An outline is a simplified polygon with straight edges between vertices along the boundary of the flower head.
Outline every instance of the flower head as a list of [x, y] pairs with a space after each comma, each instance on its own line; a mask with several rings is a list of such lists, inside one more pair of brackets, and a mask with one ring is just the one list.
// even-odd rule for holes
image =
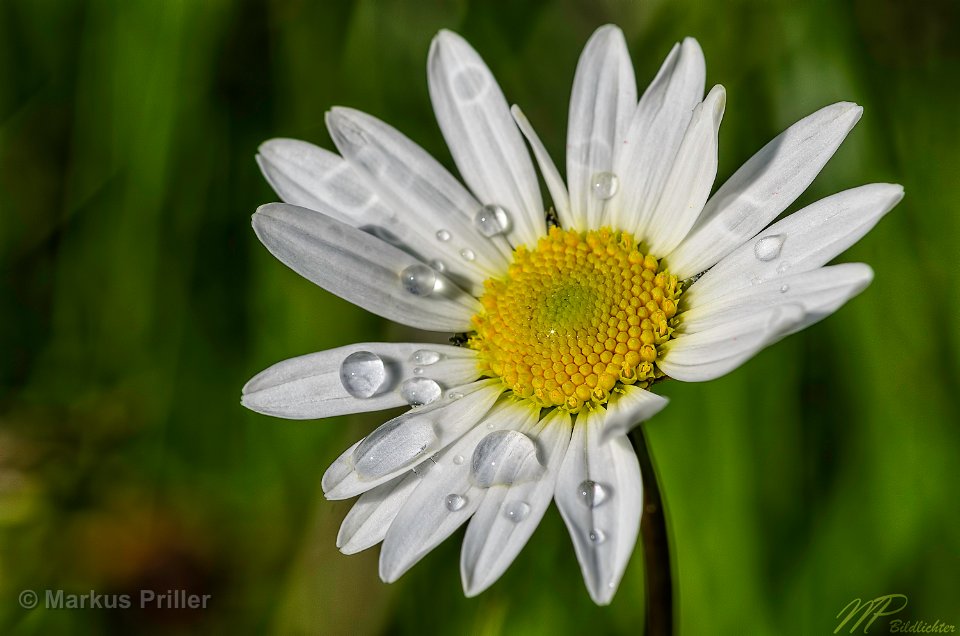
[[[643, 505], [639, 466], [626, 434], [667, 403], [649, 389], [664, 378], [701, 382], [727, 373], [773, 342], [826, 316], [868, 285], [873, 273], [865, 264], [824, 265], [866, 233], [903, 196], [900, 186], [874, 183], [831, 196], [769, 225], [809, 185], [859, 118], [862, 109], [848, 102], [828, 106], [798, 122], [764, 147], [712, 195], [725, 90], [717, 85], [704, 96], [705, 63], [694, 39], [676, 45], [639, 101], [623, 34], [609, 25], [593, 34], [578, 63], [571, 99], [565, 182], [522, 112], [508, 104], [483, 60], [462, 38], [445, 30], [434, 39], [429, 56], [429, 88], [438, 120], [466, 188], [416, 144], [382, 121], [351, 109], [333, 108], [326, 120], [340, 156], [297, 140], [271, 140], [262, 146], [257, 161], [284, 202], [260, 207], [252, 221], [258, 237], [280, 260], [311, 281], [381, 316], [419, 329], [457, 333], [460, 346], [375, 343], [356, 344], [288, 360], [261, 372], [244, 387], [243, 404], [259, 412], [290, 418], [315, 418], [414, 405], [345, 451], [324, 474], [323, 490], [330, 500], [361, 496], [342, 524], [337, 546], [349, 554], [381, 543], [380, 575], [392, 582], [469, 519], [460, 559], [464, 589], [471, 596], [488, 587], [507, 569], [554, 499], [568, 527], [590, 596], [600, 604], [611, 601], [635, 545]], [[552, 199], [552, 210], [545, 210], [526, 137]]]

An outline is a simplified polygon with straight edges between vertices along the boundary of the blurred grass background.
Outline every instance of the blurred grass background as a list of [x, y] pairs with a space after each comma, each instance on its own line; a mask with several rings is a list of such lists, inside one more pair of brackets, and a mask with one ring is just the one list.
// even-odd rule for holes
[[[442, 26], [462, 32], [486, 58], [511, 101], [521, 104], [561, 166], [570, 86], [579, 51], [594, 28], [611, 20], [625, 29], [642, 90], [675, 40], [693, 34], [706, 50], [709, 83], [724, 83], [729, 96], [721, 138], [720, 180], [787, 125], [829, 102], [851, 99], [865, 106], [864, 118], [800, 203], [873, 180], [904, 183], [905, 201], [842, 259], [868, 261], [877, 273], [872, 287], [829, 320], [785, 341], [727, 377], [705, 385], [662, 385], [673, 404], [648, 426], [653, 455], [662, 479], [673, 543], [679, 626], [683, 634], [832, 634], [838, 612], [851, 600], [901, 592], [910, 598], [902, 617], [960, 624], [960, 405], [960, 292], [958, 285], [960, 134], [960, 10], [953, 0], [828, 0], [761, 2], [535, 0], [526, 2], [439, 1], [2, 0], [0, 12], [0, 633], [584, 633], [639, 633], [643, 619], [643, 567], [638, 550], [611, 608], [592, 606], [555, 508], [503, 579], [476, 600], [463, 599], [458, 574], [459, 533], [391, 587], [378, 582], [375, 551], [345, 558], [333, 544], [348, 502], [322, 502], [319, 475], [340, 452], [383, 418], [375, 415], [318, 422], [285, 422], [246, 412], [237, 403], [242, 382], [276, 360], [355, 341], [410, 338], [408, 334], [314, 287], [270, 257], [248, 228], [255, 206], [275, 199], [252, 160], [259, 142], [273, 136], [300, 137], [331, 148], [322, 114], [335, 103], [363, 109], [392, 123], [452, 167], [430, 109], [424, 67], [430, 38]], [[24, 588], [123, 593], [180, 588], [214, 596], [208, 611], [22, 611], [15, 599]]]

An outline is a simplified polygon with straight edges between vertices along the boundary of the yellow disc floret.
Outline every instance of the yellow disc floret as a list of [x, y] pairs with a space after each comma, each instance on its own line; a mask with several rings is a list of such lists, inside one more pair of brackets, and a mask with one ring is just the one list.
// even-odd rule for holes
[[603, 228], [582, 233], [553, 227], [548, 236], [541, 238], [535, 250], [518, 247], [505, 277], [487, 280], [481, 302], [484, 310], [473, 318], [474, 333], [467, 343], [477, 351], [482, 375], [500, 378], [517, 396], [533, 400], [543, 407], [559, 406], [576, 413], [585, 406], [604, 404], [620, 383], [645, 387], [662, 374], [656, 366], [660, 346], [671, 338], [673, 330], [668, 321], [675, 315], [680, 291], [676, 277], [660, 269], [658, 259], [643, 253], [631, 234]]

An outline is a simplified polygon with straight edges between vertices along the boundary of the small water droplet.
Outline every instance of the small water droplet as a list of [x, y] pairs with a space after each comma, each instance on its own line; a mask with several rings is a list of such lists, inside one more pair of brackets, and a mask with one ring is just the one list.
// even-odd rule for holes
[[600, 544], [604, 542], [606, 538], [605, 533], [601, 530], [595, 528], [588, 533], [588, 538], [592, 543], [596, 544]]
[[600, 172], [594, 174], [591, 180], [591, 190], [596, 197], [602, 200], [606, 200], [611, 198], [617, 193], [619, 186], [619, 179], [616, 174], [609, 172]]
[[436, 232], [436, 237], [439, 241], [444, 242], [449, 241], [452, 235], [448, 230], [442, 229]]
[[442, 395], [442, 389], [434, 380], [423, 377], [415, 377], [404, 381], [400, 388], [400, 396], [412, 406], [420, 406], [432, 403]]
[[472, 250], [465, 248], [460, 251], [460, 256], [466, 260], [471, 262], [475, 260], [475, 254]]
[[474, 220], [477, 227], [484, 236], [489, 238], [505, 232], [509, 225], [509, 217], [506, 210], [498, 205], [490, 204], [482, 207], [476, 214]]
[[786, 237], [783, 235], [769, 235], [760, 239], [755, 243], [754, 252], [757, 259], [763, 261], [770, 261], [778, 257]]
[[386, 370], [382, 359], [374, 353], [367, 351], [356, 351], [345, 358], [341, 364], [339, 372], [341, 382], [345, 390], [352, 396], [358, 398], [368, 398], [374, 395], [383, 384], [386, 378]]
[[453, 459], [453, 463], [456, 465], [462, 465], [464, 461], [464, 457], [463, 456], [458, 454]]
[[543, 473], [544, 469], [537, 456], [536, 447], [532, 439], [523, 433], [511, 430], [499, 430], [487, 434], [478, 444], [474, 451], [471, 462], [471, 478], [475, 485], [485, 488], [500, 484], [511, 484], [536, 478]]
[[452, 401], [458, 400], [464, 397], [464, 394], [461, 392], [452, 392], [448, 394], [448, 399]]
[[416, 364], [425, 366], [434, 364], [441, 359], [441, 354], [435, 351], [424, 349], [415, 351], [410, 357], [410, 360]]
[[464, 68], [453, 76], [451, 83], [455, 96], [462, 101], [470, 102], [481, 96], [486, 90], [489, 84], [488, 75], [483, 69], [475, 65], [471, 65]]
[[452, 512], [459, 511], [465, 506], [467, 502], [466, 498], [458, 494], [448, 494], [445, 500], [445, 505], [448, 510]]
[[596, 507], [603, 503], [607, 498], [608, 494], [606, 489], [600, 484], [591, 480], [585, 480], [579, 484], [577, 491], [578, 495], [583, 503], [589, 507]]
[[446, 266], [442, 261], [434, 259], [429, 262], [431, 267], [438, 272], [442, 273], [446, 271]]
[[776, 269], [777, 273], [782, 274], [789, 270], [792, 266], [790, 262], [786, 261], [781, 261], [778, 265]]
[[401, 281], [405, 290], [410, 293], [417, 296], [427, 296], [433, 292], [437, 279], [436, 274], [433, 269], [426, 265], [422, 264], [415, 264], [404, 269], [400, 275]]
[[780, 293], [786, 293], [790, 288], [788, 284], [782, 284], [779, 289]]
[[525, 501], [513, 501], [506, 504], [503, 509], [504, 516], [515, 523], [519, 523], [527, 517], [531, 508]]
[[421, 375], [424, 373], [424, 369], [420, 367], [415, 367], [413, 370], [413, 374], [416, 375]]

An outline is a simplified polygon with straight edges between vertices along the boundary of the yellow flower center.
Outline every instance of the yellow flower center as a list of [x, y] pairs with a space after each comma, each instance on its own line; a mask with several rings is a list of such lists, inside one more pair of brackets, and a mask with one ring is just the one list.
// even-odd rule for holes
[[619, 384], [636, 384], [643, 388], [663, 375], [656, 366], [660, 347], [673, 336], [669, 320], [676, 312], [680, 291], [676, 277], [661, 269], [657, 258], [643, 253], [631, 234], [603, 228], [582, 233], [553, 227], [533, 251], [521, 246], [515, 250], [513, 260], [505, 277], [487, 280], [480, 301], [484, 309], [472, 318], [475, 331], [467, 344], [478, 352], [481, 375], [500, 378], [517, 396], [533, 400], [543, 407], [557, 406], [576, 412], [587, 406], [604, 404]]

